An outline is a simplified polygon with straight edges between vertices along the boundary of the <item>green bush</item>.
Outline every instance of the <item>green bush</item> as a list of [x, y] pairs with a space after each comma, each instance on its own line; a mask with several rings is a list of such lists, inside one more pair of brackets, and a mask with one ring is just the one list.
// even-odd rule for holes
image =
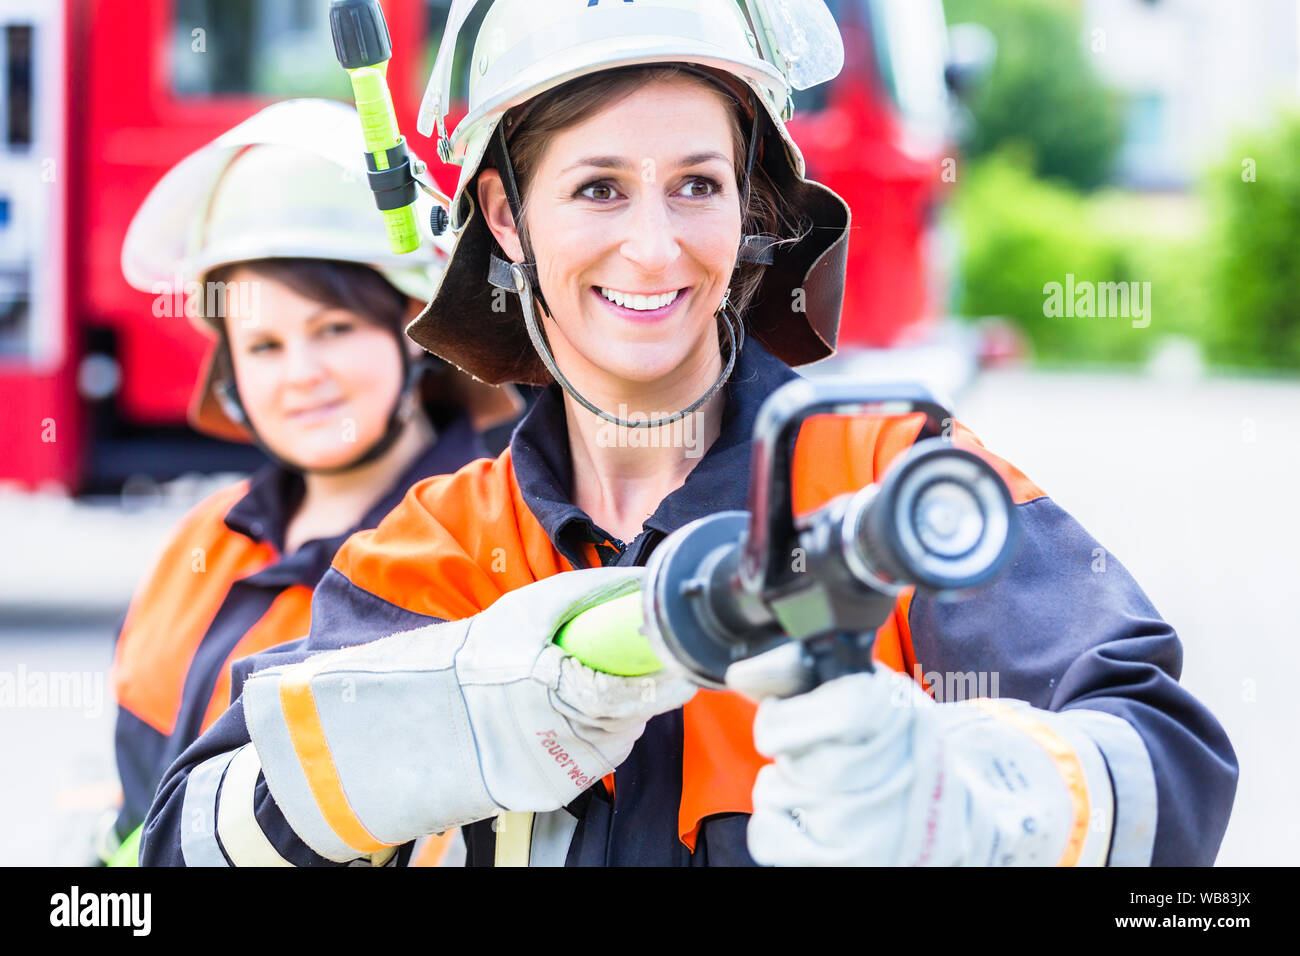
[[974, 126], [966, 151], [973, 159], [1017, 143], [1028, 151], [1032, 169], [1042, 177], [1059, 177], [1081, 189], [1094, 189], [1107, 180], [1123, 138], [1122, 104], [1117, 96], [1103, 85], [1089, 61], [1077, 6], [1054, 0], [946, 0], [945, 9], [948, 23], [977, 22], [987, 27], [998, 40], [997, 58], [990, 76], [971, 104]]
[[1215, 364], [1300, 369], [1300, 161], [1300, 113], [1286, 113], [1270, 130], [1245, 135], [1207, 177], [1207, 196], [1210, 206], [1210, 234], [1213, 240], [1210, 271], [1212, 321], [1208, 325], [1207, 347]]
[[[1138, 276], [1131, 243], [1098, 230], [1088, 199], [1070, 188], [1035, 178], [1024, 154], [1002, 153], [966, 165], [953, 200], [963, 240], [961, 313], [970, 316], [997, 315], [1013, 318], [1029, 337], [1039, 358], [1049, 361], [1138, 361], [1147, 354], [1153, 329], [1133, 327], [1131, 320], [1123, 317], [1090, 317], [1046, 314], [1047, 283], [1066, 283], [1068, 274], [1077, 282], [1154, 281], [1149, 277]], [[1152, 326], [1160, 313], [1152, 313]]]

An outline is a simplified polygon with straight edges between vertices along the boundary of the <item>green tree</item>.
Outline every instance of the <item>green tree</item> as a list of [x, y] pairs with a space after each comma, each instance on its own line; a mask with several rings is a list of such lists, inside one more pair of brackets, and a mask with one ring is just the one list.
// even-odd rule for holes
[[1270, 130], [1245, 134], [1208, 177], [1211, 231], [1214, 241], [1211, 275], [1213, 323], [1209, 335], [1210, 358], [1220, 364], [1300, 369], [1300, 163], [1300, 112], [1285, 113]]
[[1033, 177], [1024, 150], [1009, 149], [969, 165], [962, 185], [954, 197], [954, 208], [964, 236], [962, 314], [1008, 316], [1028, 334], [1038, 358], [1050, 362], [1132, 362], [1141, 359], [1151, 335], [1144, 330], [1135, 330], [1127, 319], [1053, 316], [1046, 310], [1046, 284], [1063, 283], [1071, 273], [1078, 281], [1092, 283], [1128, 281], [1136, 277], [1125, 245], [1099, 232], [1093, 224], [1088, 198], [1066, 186]]
[[1060, 0], [945, 0], [948, 23], [977, 22], [987, 27], [998, 40], [997, 59], [989, 78], [970, 104], [975, 124], [965, 151], [974, 158], [1015, 143], [1027, 150], [1034, 172], [1043, 177], [1059, 177], [1081, 189], [1092, 190], [1107, 180], [1123, 137], [1122, 105], [1117, 95], [1104, 85], [1093, 68], [1076, 6]]

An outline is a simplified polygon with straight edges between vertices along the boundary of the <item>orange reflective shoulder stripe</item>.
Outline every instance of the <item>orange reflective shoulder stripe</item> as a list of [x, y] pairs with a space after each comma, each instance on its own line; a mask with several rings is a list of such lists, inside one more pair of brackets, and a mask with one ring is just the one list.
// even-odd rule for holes
[[876, 663], [885, 665], [896, 671], [907, 673], [905, 657], [897, 617], [897, 603], [894, 611], [881, 625], [877, 630], [873, 649], [872, 658]]
[[113, 678], [118, 704], [164, 735], [172, 733], [179, 713], [185, 681], [196, 651], [234, 581], [260, 570], [274, 558], [274, 549], [268, 544], [258, 544], [226, 527], [223, 519], [230, 508], [247, 493], [247, 481], [207, 498], [186, 517], [132, 601], [115, 654]]
[[[511, 496], [511, 501], [514, 511], [514, 527], [518, 536], [518, 545], [527, 564], [529, 579], [516, 586], [532, 581], [541, 580], [564, 571], [574, 570], [573, 565], [561, 555], [549, 538], [545, 529], [527, 505], [512, 465], [506, 470]], [[600, 568], [601, 564], [598, 558], [591, 566]]]
[[875, 481], [872, 451], [875, 446], [884, 420], [876, 417], [853, 417], [825, 414], [811, 417], [804, 424], [797, 439], [792, 464], [792, 507], [796, 515], [802, 515], [815, 510], [839, 495], [855, 491]]
[[[799, 434], [793, 462], [793, 503], [796, 514], [811, 512], [839, 494], [854, 491], [880, 479], [898, 455], [905, 452], [914, 444], [924, 422], [923, 416], [919, 413], [900, 417], [818, 415], [809, 419]], [[960, 422], [953, 422], [951, 436], [955, 445], [971, 451], [988, 461], [1006, 482], [1017, 504], [1044, 496], [1044, 492], [1009, 462], [986, 449], [975, 435]]]
[[899, 597], [895, 605], [892, 620], [898, 635], [901, 664], [900, 670], [918, 682], [928, 693], [932, 692], [923, 675], [921, 666], [915, 655], [909, 621], [910, 609], [914, 595], [914, 588], [908, 587]]
[[228, 707], [230, 702], [231, 668], [233, 662], [306, 635], [309, 629], [313, 590], [303, 585], [294, 585], [280, 593], [260, 619], [242, 636], [223, 663], [203, 718], [201, 731], [206, 731]]
[[769, 761], [755, 750], [753, 740], [753, 726], [756, 704], [748, 698], [729, 691], [701, 690], [683, 707], [683, 741], [682, 790], [679, 811], [679, 837], [693, 853], [701, 821], [712, 815], [723, 813], [752, 813], [752, 790], [758, 770]]
[[1014, 503], [1020, 504], [1047, 496], [1045, 492], [1013, 465], [984, 447], [977, 437], [963, 425], [957, 423], [954, 433], [954, 443], [959, 447], [965, 448], [986, 460], [999, 474], [1007, 484]]
[[508, 450], [495, 460], [483, 459], [469, 464], [453, 475], [430, 478], [416, 484], [376, 529], [352, 535], [335, 556], [333, 566], [356, 586], [406, 610], [451, 621], [466, 618], [490, 606], [500, 595], [572, 567], [559, 555], [521, 497]]
[[[1007, 484], [1014, 502], [1020, 504], [1044, 496], [1045, 492], [1019, 470], [1004, 459], [986, 449], [970, 429], [959, 422], [953, 422], [950, 437], [956, 447], [965, 449], [981, 457], [993, 467]], [[883, 474], [895, 457], [910, 448], [919, 433], [924, 419], [919, 415], [885, 419], [876, 456], [876, 474]]]

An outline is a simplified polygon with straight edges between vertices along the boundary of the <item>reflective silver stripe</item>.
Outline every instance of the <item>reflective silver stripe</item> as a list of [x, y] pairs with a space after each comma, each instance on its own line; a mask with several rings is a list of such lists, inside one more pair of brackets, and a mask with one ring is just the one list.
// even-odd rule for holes
[[255, 788], [261, 769], [255, 748], [250, 744], [236, 751], [225, 776], [217, 809], [217, 833], [229, 859], [237, 867], [288, 867], [293, 865], [281, 856], [264, 834], [256, 818], [255, 807]]
[[224, 867], [228, 865], [219, 845], [216, 830], [216, 805], [218, 793], [224, 773], [237, 752], [231, 751], [209, 758], [192, 771], [186, 781], [182, 810], [181, 834], [182, 838], [182, 855], [188, 867]]
[[1074, 708], [1059, 713], [1089, 735], [1104, 756], [1113, 782], [1115, 805], [1112, 846], [1108, 866], [1149, 866], [1152, 857], [1157, 817], [1157, 799], [1154, 773], [1148, 752], [1137, 730], [1124, 719], [1106, 712]]
[[377, 853], [357, 859], [347, 864], [348, 867], [372, 868], [391, 867], [396, 867], [398, 847], [391, 847]]
[[577, 818], [563, 808], [552, 812], [534, 814], [532, 841], [529, 857], [529, 867], [563, 867], [578, 823]]
[[530, 865], [530, 849], [534, 820], [544, 815], [530, 812], [504, 812], [495, 817], [495, 844], [494, 867], [524, 867]]

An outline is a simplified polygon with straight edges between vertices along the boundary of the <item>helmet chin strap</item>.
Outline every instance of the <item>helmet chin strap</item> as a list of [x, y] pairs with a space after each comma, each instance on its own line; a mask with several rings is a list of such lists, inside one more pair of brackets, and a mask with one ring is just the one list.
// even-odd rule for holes
[[[518, 294], [530, 341], [547, 370], [564, 391], [584, 408], [603, 420], [624, 428], [655, 428], [676, 422], [698, 409], [717, 393], [729, 379], [744, 341], [744, 321], [731, 304], [728, 290], [716, 315], [721, 318], [729, 337], [730, 347], [726, 362], [719, 376], [703, 395], [680, 411], [648, 421], [629, 421], [605, 411], [583, 396], [560, 370], [547, 343], [536, 312], [535, 302], [553, 316], [542, 295], [530, 243], [522, 226], [522, 204], [515, 174], [508, 152], [503, 121], [499, 122], [492, 138], [491, 151], [505, 190], [524, 256], [524, 262], [510, 262], [494, 254], [490, 255], [488, 280], [491, 285]], [[773, 263], [772, 249], [777, 237], [758, 235], [743, 235], [738, 252], [737, 269], [741, 262]], [[761, 136], [763, 109], [755, 109], [754, 124], [747, 153], [742, 195], [744, 209], [748, 202], [751, 174]]]

